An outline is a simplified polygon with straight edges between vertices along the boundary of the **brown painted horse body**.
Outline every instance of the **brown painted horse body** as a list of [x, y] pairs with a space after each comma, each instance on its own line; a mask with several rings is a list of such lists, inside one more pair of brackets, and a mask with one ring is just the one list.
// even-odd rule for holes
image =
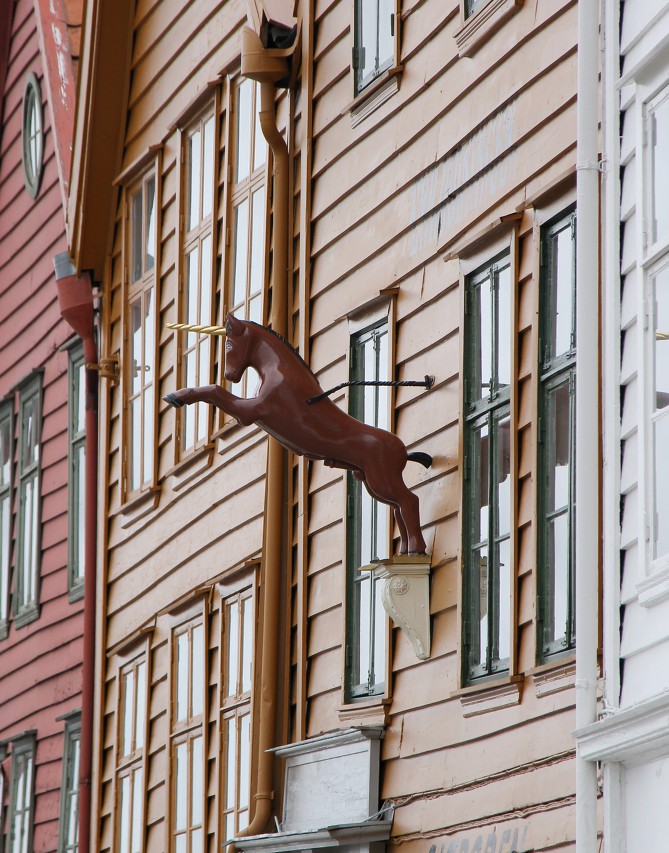
[[237, 383], [249, 366], [256, 369], [261, 382], [257, 397], [239, 398], [218, 385], [181, 389], [163, 398], [175, 407], [198, 402], [207, 402], [223, 410], [244, 425], [256, 423], [288, 449], [311, 460], [323, 460], [326, 465], [351, 470], [356, 478], [364, 482], [372, 497], [393, 507], [401, 538], [400, 553], [424, 553], [426, 548], [420, 527], [418, 498], [404, 484], [402, 473], [407, 461], [412, 458], [427, 466], [429, 458], [426, 454], [408, 454], [402, 441], [391, 433], [363, 423], [344, 412], [327, 397], [310, 405], [306, 401], [323, 392], [316, 378], [304, 362], [279, 336], [258, 324], [228, 315], [226, 327], [225, 379]]

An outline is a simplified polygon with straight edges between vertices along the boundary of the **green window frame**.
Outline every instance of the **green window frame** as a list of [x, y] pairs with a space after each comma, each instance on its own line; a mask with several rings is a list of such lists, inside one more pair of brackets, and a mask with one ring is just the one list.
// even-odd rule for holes
[[396, 63], [396, 41], [397, 15], [396, 0], [355, 0], [354, 15], [354, 44], [352, 56], [352, 64], [354, 72], [354, 86], [355, 96], [360, 93], [386, 70]]
[[464, 447], [462, 671], [463, 683], [468, 684], [509, 672], [511, 651], [513, 567], [511, 563], [511, 525], [513, 493], [510, 468], [511, 422], [510, 414], [512, 310], [513, 300], [510, 253], [506, 250], [465, 278], [465, 326]]
[[68, 413], [69, 467], [69, 488], [68, 585], [70, 602], [83, 598], [84, 588], [85, 540], [85, 386], [86, 380], [83, 347], [80, 343], [70, 351], [68, 361], [69, 409]]
[[65, 723], [60, 815], [59, 828], [58, 853], [78, 853], [79, 833], [79, 791], [81, 747], [81, 718], [79, 713], [70, 717]]
[[39, 613], [40, 550], [41, 544], [41, 480], [40, 476], [42, 380], [40, 373], [28, 381], [19, 391], [18, 479], [17, 557], [15, 579], [14, 623], [18, 628], [38, 617]]
[[[347, 590], [346, 663], [345, 696], [349, 700], [385, 694], [388, 647], [388, 625], [380, 594], [380, 583], [371, 571], [359, 571], [374, 560], [386, 558], [389, 554], [390, 511], [388, 506], [373, 499], [352, 473], [347, 473], [347, 561], [346, 584]], [[350, 363], [350, 380], [355, 381], [365, 380], [385, 381], [390, 379], [389, 329], [387, 318], [351, 336]], [[350, 414], [365, 423], [388, 430], [390, 415], [390, 393], [388, 387], [352, 386], [349, 401]]]
[[34, 810], [35, 752], [36, 737], [35, 732], [29, 732], [13, 740], [11, 754], [10, 801], [7, 822], [7, 853], [31, 853], [33, 848]]
[[6, 638], [8, 633], [12, 530], [12, 487], [13, 465], [13, 411], [11, 402], [5, 402], [0, 407], [0, 640]]
[[575, 441], [576, 339], [576, 213], [571, 209], [542, 227], [539, 320], [538, 481], [538, 625], [538, 660], [546, 663], [555, 656], [571, 652], [575, 647]]

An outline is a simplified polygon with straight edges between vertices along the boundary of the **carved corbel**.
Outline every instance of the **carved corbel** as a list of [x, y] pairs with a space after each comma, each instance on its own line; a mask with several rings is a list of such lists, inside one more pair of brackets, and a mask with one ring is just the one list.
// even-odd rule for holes
[[377, 562], [365, 568], [373, 570], [376, 577], [384, 582], [381, 589], [381, 600], [384, 608], [390, 617], [406, 635], [410, 641], [417, 657], [424, 660], [430, 657], [430, 618], [429, 595], [430, 559], [427, 555], [411, 556], [401, 555]]

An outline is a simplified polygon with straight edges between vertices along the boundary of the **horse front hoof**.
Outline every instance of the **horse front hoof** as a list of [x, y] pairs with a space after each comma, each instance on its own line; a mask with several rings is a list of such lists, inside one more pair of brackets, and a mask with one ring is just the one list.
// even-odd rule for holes
[[178, 409], [184, 406], [186, 404], [182, 400], [177, 397], [176, 393], [169, 393], [163, 397], [163, 400], [175, 408]]

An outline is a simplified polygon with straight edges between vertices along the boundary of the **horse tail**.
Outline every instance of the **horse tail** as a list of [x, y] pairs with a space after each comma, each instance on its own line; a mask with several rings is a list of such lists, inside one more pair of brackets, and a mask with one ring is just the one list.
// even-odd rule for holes
[[417, 462], [421, 464], [426, 468], [430, 468], [433, 461], [432, 457], [428, 454], [420, 451], [412, 452], [407, 454], [408, 461]]

